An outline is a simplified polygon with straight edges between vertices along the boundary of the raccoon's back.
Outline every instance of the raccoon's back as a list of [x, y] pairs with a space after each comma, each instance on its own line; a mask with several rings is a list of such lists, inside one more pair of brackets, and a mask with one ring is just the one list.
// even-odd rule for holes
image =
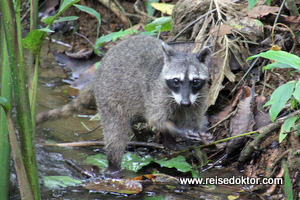
[[137, 107], [136, 109], [143, 109], [141, 103], [145, 97], [143, 95], [145, 88], [149, 89], [150, 85], [148, 83], [157, 76], [159, 75], [163, 64], [163, 54], [161, 45], [161, 41], [155, 38], [147, 36], [134, 36], [118, 44], [107, 52], [96, 72], [94, 80], [94, 91], [98, 106], [103, 106], [108, 103], [117, 105], [121, 104], [133, 110]]

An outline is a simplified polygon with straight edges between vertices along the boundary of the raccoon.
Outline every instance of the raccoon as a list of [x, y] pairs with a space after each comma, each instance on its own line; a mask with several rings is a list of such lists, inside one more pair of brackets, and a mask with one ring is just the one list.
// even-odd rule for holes
[[153, 37], [140, 35], [131, 37], [118, 44], [109, 50], [103, 59], [101, 64], [97, 70], [92, 84], [96, 102], [100, 114], [107, 154], [108, 166], [106, 173], [112, 176], [120, 176], [121, 162], [128, 140], [132, 125], [138, 122], [146, 122], [162, 133], [164, 145], [172, 149], [177, 149], [175, 138], [182, 138], [186, 140], [201, 140], [200, 132], [204, 128], [206, 104], [208, 89], [209, 68], [211, 59], [211, 50], [207, 47], [203, 48], [198, 54], [185, 53], [177, 51], [160, 40]]

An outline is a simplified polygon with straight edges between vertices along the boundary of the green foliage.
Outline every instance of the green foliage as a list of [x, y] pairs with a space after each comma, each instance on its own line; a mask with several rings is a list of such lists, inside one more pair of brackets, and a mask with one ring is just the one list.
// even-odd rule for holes
[[2, 97], [0, 97], [0, 106], [1, 106], [7, 111], [11, 110], [10, 109], [10, 105], [6, 98]]
[[145, 26], [145, 30], [148, 32], [156, 32], [156, 33], [164, 31], [170, 31], [172, 28], [172, 17], [170, 16], [166, 17], [161, 17], [156, 19], [152, 22], [148, 24]]
[[[198, 174], [197, 171], [193, 170], [192, 166], [188, 163], [186, 161], [184, 157], [180, 155], [176, 157], [169, 160], [165, 158], [158, 160], [157, 160], [152, 157], [148, 155], [143, 157], [139, 157], [133, 153], [127, 152], [123, 157], [122, 163], [121, 164], [122, 168], [135, 172], [137, 172], [143, 167], [148, 165], [153, 162], [161, 165], [161, 167], [174, 168], [181, 172], [192, 172], [193, 176], [195, 176]], [[96, 165], [100, 168], [103, 169], [107, 167], [108, 166], [106, 158], [106, 156], [102, 154], [96, 154], [98, 155], [88, 156], [85, 162], [87, 164], [91, 164]]]
[[288, 200], [292, 200], [294, 199], [293, 196], [292, 183], [289, 175], [288, 168], [285, 162], [284, 165], [284, 190], [285, 196], [286, 196]]
[[100, 169], [104, 169], [104, 168], [108, 167], [108, 163], [105, 155], [103, 154], [98, 154], [96, 155], [88, 156], [86, 159], [85, 163], [88, 164], [97, 165]]
[[145, 3], [146, 7], [146, 10], [148, 14], [148, 15], [153, 16], [155, 11], [155, 10], [151, 5], [151, 3], [157, 3], [160, 1], [158, 0], [146, 0], [146, 5]]
[[33, 51], [34, 54], [38, 54], [40, 51], [41, 46], [46, 36], [46, 32], [45, 31], [50, 29], [46, 29], [40, 30], [42, 29], [37, 29], [30, 32], [29, 33], [23, 40], [23, 46], [28, 49], [28, 50]]
[[76, 16], [69, 16], [65, 17], [62, 17], [54, 21], [54, 23], [58, 23], [68, 21], [73, 21], [78, 19], [80, 17]]
[[291, 131], [292, 127], [295, 131], [297, 129], [295, 125], [297, 120], [300, 118], [297, 116], [293, 116], [295, 117], [292, 117], [286, 120], [282, 126], [281, 127], [279, 139], [279, 142], [282, 142], [285, 138], [287, 135], [286, 133]]
[[282, 68], [293, 68], [300, 72], [300, 58], [297, 56], [287, 52], [283, 51], [279, 51], [269, 50], [270, 51], [260, 53], [260, 54], [255, 55], [248, 58], [247, 61], [257, 57], [261, 57], [276, 61], [278, 61], [273, 63], [272, 63], [264, 67], [263, 66], [263, 70], [267, 69]]
[[96, 18], [98, 22], [98, 26], [102, 25], [101, 24], [101, 20], [100, 15], [97, 11], [92, 8], [89, 7], [76, 4], [74, 4], [74, 6], [81, 10], [82, 11], [83, 11], [96, 17]]
[[115, 41], [120, 38], [130, 34], [138, 33], [138, 31], [131, 28], [125, 30], [123, 30], [125, 31], [121, 30], [117, 32], [114, 32], [107, 35], [102, 36], [96, 40], [95, 47], [96, 49], [100, 47], [103, 43], [113, 41]]
[[52, 25], [57, 18], [66, 10], [71, 6], [76, 3], [80, 1], [81, 0], [64, 0], [61, 5], [59, 10], [58, 13], [53, 16], [48, 17], [43, 20], [43, 22], [49, 25]]
[[291, 81], [287, 83], [282, 85], [275, 90], [271, 96], [271, 99], [263, 106], [267, 106], [272, 105], [272, 106], [269, 111], [271, 119], [274, 123], [274, 121], [282, 109], [291, 97], [295, 86], [295, 81]]
[[[264, 106], [272, 105], [269, 111], [271, 120], [274, 121], [283, 108], [290, 99], [292, 108], [296, 107], [300, 100], [300, 81], [293, 80], [278, 87], [272, 94], [270, 99]], [[300, 58], [297, 56], [287, 52], [283, 51], [275, 51], [271, 50], [266, 52], [264, 52], [250, 57], [246, 60], [250, 60], [257, 57], [261, 57], [276, 61], [276, 62], [270, 64], [264, 67], [263, 66], [263, 70], [269, 69], [280, 68], [291, 68], [296, 70], [295, 74], [296, 73], [300, 72]], [[299, 116], [294, 117], [290, 118], [285, 121], [281, 128], [279, 139], [280, 143], [286, 136], [285, 132], [290, 132], [291, 128], [297, 129], [295, 127], [299, 122]]]
[[155, 196], [151, 197], [145, 197], [144, 200], [165, 200], [166, 199], [165, 196]]
[[64, 188], [70, 186], [76, 186], [82, 183], [83, 181], [76, 179], [71, 178], [73, 177], [65, 176], [44, 176], [43, 179], [43, 183], [45, 187], [52, 189], [59, 189]]
[[248, 0], [248, 10], [252, 10], [255, 5], [256, 4], [258, 0]]

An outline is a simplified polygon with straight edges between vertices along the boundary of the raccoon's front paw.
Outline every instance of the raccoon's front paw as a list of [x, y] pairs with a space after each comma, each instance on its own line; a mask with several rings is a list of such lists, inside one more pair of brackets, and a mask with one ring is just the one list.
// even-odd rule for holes
[[201, 137], [200, 137], [199, 133], [192, 130], [187, 129], [185, 130], [184, 131], [184, 139], [191, 140], [201, 141]]

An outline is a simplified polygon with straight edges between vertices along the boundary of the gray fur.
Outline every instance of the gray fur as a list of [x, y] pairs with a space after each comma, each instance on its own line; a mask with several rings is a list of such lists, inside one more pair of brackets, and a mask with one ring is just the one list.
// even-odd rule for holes
[[147, 36], [134, 36], [120, 43], [109, 50], [103, 59], [101, 64], [97, 70], [93, 82], [95, 99], [100, 113], [109, 164], [108, 170], [111, 172], [119, 171], [122, 157], [126, 148], [132, 124], [138, 122], [146, 122], [164, 134], [167, 140], [175, 141], [174, 137], [181, 137], [185, 139], [194, 139], [199, 140], [199, 132], [202, 130], [205, 119], [205, 111], [207, 95], [208, 91], [207, 84], [201, 89], [194, 104], [188, 107], [183, 107], [172, 97], [172, 93], [166, 84], [165, 77], [170, 76], [175, 77], [179, 74], [185, 74], [188, 69], [188, 76], [197, 77], [203, 79], [208, 79], [209, 74], [208, 70], [211, 54], [210, 50], [205, 49], [197, 55], [178, 52], [155, 38]]

